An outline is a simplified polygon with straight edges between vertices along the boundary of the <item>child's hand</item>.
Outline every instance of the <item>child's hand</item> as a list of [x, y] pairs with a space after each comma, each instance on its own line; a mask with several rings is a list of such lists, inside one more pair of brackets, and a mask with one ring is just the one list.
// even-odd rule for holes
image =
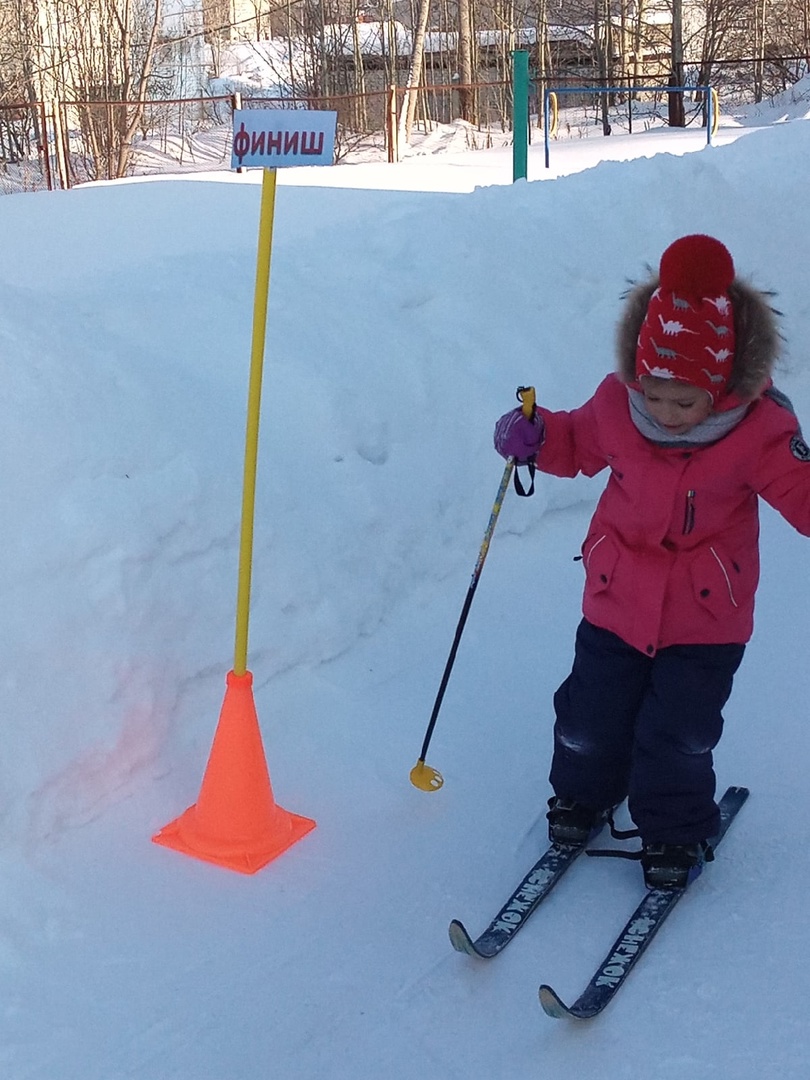
[[519, 407], [503, 415], [495, 424], [494, 443], [496, 451], [505, 458], [513, 457], [518, 464], [533, 460], [540, 449], [544, 439], [544, 424], [541, 416], [535, 413], [532, 419], [528, 419]]

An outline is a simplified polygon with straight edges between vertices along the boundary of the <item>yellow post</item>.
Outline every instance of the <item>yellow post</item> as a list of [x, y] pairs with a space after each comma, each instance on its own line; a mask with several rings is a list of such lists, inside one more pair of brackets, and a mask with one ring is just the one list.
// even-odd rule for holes
[[235, 647], [233, 672], [239, 677], [247, 672], [248, 637], [257, 462], [263, 364], [265, 344], [276, 185], [276, 169], [265, 169], [263, 173], [253, 320], [248, 399], [238, 580]]
[[719, 124], [719, 114], [720, 110], [719, 99], [716, 89], [712, 88], [710, 92], [712, 100], [712, 120], [710, 132], [712, 136], [717, 132]]
[[556, 93], [550, 92], [548, 96], [550, 109], [549, 135], [553, 137], [557, 134], [558, 126], [558, 99]]

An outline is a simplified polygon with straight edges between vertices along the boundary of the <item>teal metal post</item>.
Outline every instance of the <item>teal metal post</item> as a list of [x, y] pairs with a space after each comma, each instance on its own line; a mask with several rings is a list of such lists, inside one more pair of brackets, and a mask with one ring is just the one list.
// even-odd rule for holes
[[516, 50], [512, 52], [513, 68], [513, 181], [527, 178], [529, 112], [528, 108], [529, 86], [529, 53], [524, 50]]

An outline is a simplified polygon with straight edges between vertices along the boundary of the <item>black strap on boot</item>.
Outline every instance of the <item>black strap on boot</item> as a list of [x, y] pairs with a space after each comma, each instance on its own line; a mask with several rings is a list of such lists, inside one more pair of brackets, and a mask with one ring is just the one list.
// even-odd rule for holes
[[608, 818], [608, 822], [610, 829], [611, 836], [615, 839], [620, 840], [626, 840], [636, 838], [640, 836], [640, 831], [636, 828], [628, 830], [618, 830], [615, 825], [615, 821], [612, 812]]
[[619, 849], [586, 849], [585, 854], [592, 857], [597, 857], [618, 858], [637, 861], [641, 859], [643, 854], [642, 849], [631, 851]]
[[[632, 860], [640, 860], [642, 853], [642, 849], [635, 851], [629, 851], [618, 849], [587, 849], [585, 854], [594, 857], [603, 857], [622, 858]], [[616, 828], [613, 813], [608, 816], [608, 823], [612, 838], [623, 841], [640, 837], [639, 829], [621, 830]]]

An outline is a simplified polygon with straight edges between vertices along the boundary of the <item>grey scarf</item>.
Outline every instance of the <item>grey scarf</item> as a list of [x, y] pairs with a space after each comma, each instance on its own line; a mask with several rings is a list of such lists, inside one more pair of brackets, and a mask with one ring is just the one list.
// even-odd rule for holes
[[729, 433], [744, 418], [749, 406], [744, 404], [722, 412], [713, 412], [703, 421], [682, 435], [674, 435], [661, 426], [649, 413], [643, 393], [628, 386], [630, 414], [636, 428], [643, 436], [656, 444], [666, 448], [686, 447], [706, 445], [717, 441]]

